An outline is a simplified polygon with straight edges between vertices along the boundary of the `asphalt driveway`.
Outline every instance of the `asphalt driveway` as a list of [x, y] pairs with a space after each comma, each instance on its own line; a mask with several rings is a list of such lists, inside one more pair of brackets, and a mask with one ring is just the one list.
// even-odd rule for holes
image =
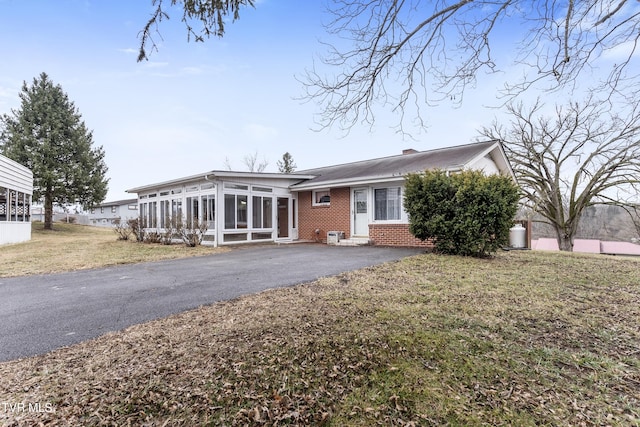
[[59, 274], [0, 279], [0, 362], [45, 353], [60, 347], [70, 345], [136, 324], [163, 317], [201, 306], [272, 288], [291, 286], [344, 272], [393, 260], [420, 253], [420, 249], [374, 247], [339, 247], [315, 244], [296, 244], [292, 245], [269, 245], [237, 248], [229, 252], [209, 256], [131, 265]]

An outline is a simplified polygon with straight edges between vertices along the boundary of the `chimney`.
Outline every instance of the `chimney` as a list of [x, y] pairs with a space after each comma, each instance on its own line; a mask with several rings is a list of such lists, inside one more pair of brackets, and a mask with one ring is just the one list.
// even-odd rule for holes
[[412, 148], [407, 148], [409, 149], [403, 149], [402, 152], [403, 155], [412, 154], [418, 153], [418, 151]]

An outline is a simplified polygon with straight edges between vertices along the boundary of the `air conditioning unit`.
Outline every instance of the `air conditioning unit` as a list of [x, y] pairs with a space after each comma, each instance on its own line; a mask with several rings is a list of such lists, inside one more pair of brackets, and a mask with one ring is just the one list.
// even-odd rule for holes
[[328, 232], [327, 233], [327, 244], [332, 245], [337, 245], [340, 240], [342, 233], [343, 232], [335, 231], [330, 231]]

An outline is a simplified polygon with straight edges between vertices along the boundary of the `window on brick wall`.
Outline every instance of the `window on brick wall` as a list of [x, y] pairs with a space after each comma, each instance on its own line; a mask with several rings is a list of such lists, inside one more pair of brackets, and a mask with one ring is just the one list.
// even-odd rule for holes
[[401, 187], [391, 187], [389, 188], [382, 188], [374, 189], [374, 219], [377, 221], [401, 220]]
[[326, 189], [327, 190], [317, 190], [313, 191], [312, 205], [316, 206], [325, 206], [330, 205], [330, 190]]

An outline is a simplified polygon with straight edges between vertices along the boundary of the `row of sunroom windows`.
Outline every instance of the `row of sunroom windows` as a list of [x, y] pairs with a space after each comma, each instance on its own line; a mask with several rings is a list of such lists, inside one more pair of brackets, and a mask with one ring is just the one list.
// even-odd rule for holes
[[[173, 195], [181, 195], [183, 189], [174, 189], [141, 196], [140, 215], [144, 227], [165, 229], [164, 228], [175, 227], [179, 222], [187, 228], [196, 228], [201, 222], [206, 221], [208, 229], [216, 229], [216, 207], [214, 194], [206, 194], [174, 198]], [[274, 225], [273, 217], [274, 203], [274, 196], [256, 195], [255, 192], [272, 193], [273, 189], [268, 187], [252, 186], [250, 194], [224, 193], [224, 230], [238, 230], [250, 228], [257, 229], [271, 229]], [[244, 184], [224, 183], [225, 189], [245, 191], [249, 192], [249, 186]], [[188, 187], [185, 192], [214, 189], [214, 185], [204, 184], [199, 187]], [[158, 201], [142, 201], [157, 198], [165, 198]]]
[[[193, 228], [203, 221], [207, 221], [207, 228], [215, 229], [215, 195], [204, 195], [199, 197], [186, 197], [186, 206], [183, 207], [183, 199], [172, 199], [140, 203], [140, 215], [145, 227], [158, 228], [164, 228], [175, 227], [178, 222], [183, 222], [187, 228]], [[224, 229], [273, 228], [273, 197], [252, 196], [251, 217], [252, 222], [249, 226], [249, 196], [237, 194], [224, 194]]]
[[0, 187], [0, 221], [4, 221], [25, 222], [30, 221], [31, 199], [31, 195], [4, 187]]

